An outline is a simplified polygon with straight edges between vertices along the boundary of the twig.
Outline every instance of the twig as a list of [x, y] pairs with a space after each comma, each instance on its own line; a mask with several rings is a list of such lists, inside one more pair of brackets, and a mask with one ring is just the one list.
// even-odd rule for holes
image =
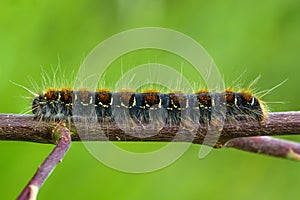
[[[217, 144], [220, 147], [234, 148], [246, 151], [258, 153], [300, 161], [300, 144], [292, 142], [271, 138], [265, 136], [280, 135], [293, 135], [300, 134], [300, 112], [280, 112], [276, 113], [269, 113], [267, 118], [264, 123], [250, 121], [237, 121], [224, 124], [220, 137]], [[0, 140], [12, 140], [27, 141], [45, 143], [53, 143], [53, 138], [58, 138], [56, 147], [38, 169], [34, 176], [21, 193], [18, 198], [19, 200], [28, 199], [36, 199], [39, 189], [55, 167], [62, 159], [69, 148], [71, 143], [70, 131], [56, 122], [47, 122], [35, 120], [32, 115], [0, 114]], [[78, 122], [75, 129], [74, 124], [68, 124], [75, 131], [72, 135], [72, 140], [77, 141], [81, 140], [86, 141], [91, 141], [95, 140], [100, 141], [112, 140], [125, 141], [154, 141], [158, 142], [165, 141], [171, 141], [176, 134], [176, 142], [192, 142], [198, 144], [202, 144], [206, 135], [207, 127], [198, 126], [196, 134], [188, 134], [186, 127], [182, 129], [178, 129], [178, 127], [168, 126], [160, 130], [157, 134], [153, 135], [153, 131], [158, 131], [147, 128], [142, 131], [143, 135], [134, 136], [134, 131], [129, 127], [120, 127], [120, 124], [110, 123], [100, 123], [90, 124], [87, 128], [86, 123]], [[88, 136], [80, 135], [76, 132], [83, 128], [88, 130]], [[100, 138], [99, 133], [104, 133]]]
[[[88, 126], [88, 135], [79, 135], [78, 132], [82, 128], [86, 128], [85, 123], [76, 123], [76, 128], [72, 125], [70, 125], [72, 134], [72, 141], [107, 141], [108, 139], [112, 141], [148, 141], [163, 142], [172, 141], [176, 134], [176, 142], [192, 142], [196, 144], [202, 144], [206, 135], [207, 127], [199, 127], [196, 134], [188, 134], [188, 128], [179, 129], [175, 126], [169, 126], [165, 127], [159, 131], [149, 128], [145, 129], [141, 133], [136, 134], [134, 129], [123, 127], [121, 127], [115, 123], [96, 123]], [[267, 118], [264, 123], [243, 121], [237, 121], [229, 123], [225, 123], [219, 139], [218, 141], [219, 145], [225, 144], [229, 140], [235, 138], [255, 136], [293, 135], [300, 135], [300, 112], [278, 112], [276, 113], [269, 113]], [[34, 119], [32, 115], [0, 114], [0, 140], [8, 140], [27, 141], [43, 143], [53, 143], [52, 136], [52, 131], [58, 123], [39, 121]], [[157, 134], [153, 134], [153, 132], [157, 132]]]
[[20, 200], [32, 200], [36, 199], [39, 189], [42, 185], [46, 179], [51, 173], [56, 166], [61, 161], [68, 150], [70, 146], [71, 142], [70, 131], [66, 128], [64, 126], [58, 125], [58, 127], [53, 131], [54, 138], [58, 138], [57, 143], [54, 149], [53, 150], [43, 163], [42, 163], [33, 177], [18, 197], [17, 199]]
[[288, 141], [280, 139], [273, 138], [265, 136], [260, 136], [262, 137], [256, 137], [238, 138], [232, 139], [227, 142], [224, 146], [225, 147], [234, 148], [246, 151], [263, 154], [272, 156], [284, 158], [297, 161], [300, 161], [300, 144], [295, 142]]
[[[218, 140], [216, 147], [222, 147], [226, 142], [226, 147], [236, 148], [252, 152], [259, 152], [264, 154], [298, 160], [298, 153], [300, 156], [300, 144], [266, 137], [253, 137], [256, 136], [300, 135], [300, 112], [278, 112], [276, 113], [268, 113], [268, 117], [264, 123], [243, 121], [237, 121], [224, 124], [223, 129]], [[108, 139], [111, 141], [143, 141], [166, 142], [172, 141], [181, 142], [192, 142], [196, 144], [202, 144], [206, 135], [207, 127], [199, 126], [196, 134], [189, 134], [188, 128], [179, 129], [175, 126], [169, 126], [165, 127], [159, 131], [149, 128], [145, 129], [137, 135], [133, 129], [125, 126], [121, 128], [120, 124], [112, 123], [100, 123], [91, 124], [87, 127], [86, 123], [76, 123], [76, 129], [72, 123], [70, 126], [72, 133], [72, 141], [107, 141]], [[35, 120], [32, 115], [26, 115], [2, 114], [0, 117], [0, 140], [10, 140], [27, 141], [43, 143], [53, 143], [52, 132], [58, 122], [47, 122]], [[82, 129], [89, 128], [86, 135], [80, 134], [80, 138], [78, 133]], [[176, 135], [176, 140], [173, 139]], [[158, 132], [155, 134], [152, 132]]]

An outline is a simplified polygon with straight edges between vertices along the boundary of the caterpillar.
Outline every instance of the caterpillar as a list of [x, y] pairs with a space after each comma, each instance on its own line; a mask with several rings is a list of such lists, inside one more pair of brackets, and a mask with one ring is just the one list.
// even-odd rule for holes
[[[36, 119], [47, 120], [45, 121], [56, 120], [64, 120], [82, 115], [87, 116], [91, 113], [95, 113], [97, 120], [101, 122], [106, 121], [127, 120], [128, 117], [135, 122], [143, 124], [148, 124], [156, 120], [160, 120], [166, 124], [180, 124], [186, 116], [196, 123], [209, 123], [211, 120], [213, 107], [220, 100], [224, 107], [224, 113], [216, 113], [223, 115], [226, 121], [237, 120], [254, 120], [262, 123], [266, 117], [265, 107], [262, 101], [247, 91], [235, 92], [231, 90], [227, 90], [223, 92], [211, 92], [207, 90], [202, 90], [198, 91], [193, 94], [187, 94], [179, 92], [164, 93], [154, 90], [148, 90], [141, 93], [137, 93], [132, 91], [127, 91], [113, 92], [105, 89], [101, 89], [94, 92], [83, 89], [75, 91], [70, 88], [53, 89], [49, 88], [42, 93], [35, 96], [32, 102], [32, 111]], [[72, 110], [76, 107], [76, 115]]]

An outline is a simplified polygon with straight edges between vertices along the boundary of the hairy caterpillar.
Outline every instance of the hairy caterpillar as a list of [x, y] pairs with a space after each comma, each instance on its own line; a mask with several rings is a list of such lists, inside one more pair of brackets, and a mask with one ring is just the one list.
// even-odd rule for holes
[[225, 108], [225, 113], [221, 113], [227, 121], [234, 120], [253, 120], [263, 122], [266, 117], [265, 107], [263, 102], [258, 98], [246, 91], [240, 92], [236, 92], [229, 90], [220, 93], [201, 90], [193, 94], [186, 94], [178, 92], [174, 93], [160, 93], [155, 90], [149, 90], [141, 93], [137, 93], [129, 91], [113, 92], [103, 89], [93, 92], [83, 89], [75, 91], [70, 88], [64, 88], [60, 89], [48, 89], [43, 93], [37, 95], [32, 102], [32, 111], [36, 119], [47, 120], [63, 120], [74, 117], [73, 108], [75, 103], [78, 109], [77, 115], [84, 115], [84, 113], [90, 113], [95, 112], [98, 121], [114, 121], [121, 118], [130, 116], [130, 118], [138, 123], [144, 124], [148, 124], [155, 120], [161, 120], [167, 124], [180, 124], [183, 118], [182, 113], [189, 116], [189, 119], [197, 123], [209, 123], [211, 119], [211, 115], [212, 107], [217, 103], [217, 99], [221, 99], [222, 104]]

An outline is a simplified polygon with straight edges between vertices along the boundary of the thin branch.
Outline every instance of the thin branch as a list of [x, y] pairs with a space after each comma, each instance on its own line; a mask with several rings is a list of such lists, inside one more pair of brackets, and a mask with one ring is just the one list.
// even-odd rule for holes
[[[173, 141], [175, 134], [176, 136], [176, 142], [191, 142], [198, 144], [202, 144], [204, 140], [207, 131], [207, 127], [199, 126], [196, 134], [189, 134], [189, 127], [184, 127], [181, 129], [175, 126], [167, 126], [158, 131], [157, 129], [149, 127], [145, 128], [141, 126], [139, 128], [144, 129], [137, 134], [136, 131], [138, 127], [133, 128], [120, 125], [112, 122], [108, 123], [100, 123], [88, 124], [88, 126], [82, 122], [78, 122], [75, 129], [75, 125], [69, 125], [72, 133], [72, 141], [107, 141], [108, 139], [112, 141], [149, 141], [162, 142]], [[268, 117], [263, 123], [252, 121], [250, 123], [247, 121], [237, 121], [224, 124], [218, 143], [221, 146], [231, 139], [235, 138], [255, 136], [295, 135], [300, 135], [300, 112], [278, 112], [276, 113], [268, 113]], [[4, 140], [27, 141], [43, 143], [53, 143], [52, 136], [52, 131], [58, 123], [52, 122], [47, 122], [35, 120], [32, 115], [0, 114], [0, 140]], [[87, 135], [79, 135], [78, 132], [82, 132], [81, 129], [86, 129], [88, 128]]]
[[300, 161], [300, 144], [295, 142], [288, 141], [280, 139], [273, 138], [266, 136], [262, 136], [260, 137], [256, 137], [238, 138], [232, 139], [227, 142], [223, 147], [234, 148], [250, 152], [273, 156], [275, 157], [279, 157], [296, 161]]
[[[237, 121], [224, 124], [217, 146], [220, 147], [234, 148], [246, 151], [258, 153], [300, 161], [300, 144], [283, 140], [271, 138], [265, 136], [280, 135], [293, 135], [300, 134], [300, 112], [279, 112], [277, 113], [269, 113], [267, 118], [264, 123], [250, 121]], [[41, 165], [33, 177], [18, 197], [19, 200], [36, 199], [39, 189], [56, 166], [62, 159], [70, 147], [71, 142], [70, 131], [59, 123], [55, 122], [36, 121], [32, 115], [26, 115], [0, 114], [0, 140], [10, 140], [27, 141], [45, 143], [57, 143], [53, 151]], [[150, 128], [145, 128], [140, 131], [138, 135], [134, 135], [135, 131], [132, 127], [120, 127], [120, 124], [112, 123], [88, 123], [78, 122], [75, 129], [74, 124], [69, 124], [69, 127], [75, 132], [72, 136], [72, 140], [77, 141], [81, 140], [86, 141], [105, 141], [108, 139], [114, 141], [154, 141], [158, 142], [163, 141], [172, 141], [176, 135], [176, 142], [192, 142], [198, 144], [202, 144], [206, 135], [207, 127], [198, 126], [196, 134], [189, 134], [188, 127], [185, 126], [181, 129], [174, 126], [168, 126], [163, 128], [158, 131]], [[82, 129], [89, 135], [79, 135], [78, 133]], [[156, 131], [158, 133], [153, 135]]]
[[58, 138], [57, 143], [54, 149], [53, 150], [43, 163], [42, 163], [33, 177], [18, 197], [17, 199], [20, 200], [35, 200], [37, 196], [39, 189], [42, 185], [46, 179], [51, 173], [59, 162], [61, 162], [64, 156], [68, 150], [70, 146], [71, 142], [70, 131], [66, 128], [60, 125], [58, 125], [53, 134], [55, 138]]

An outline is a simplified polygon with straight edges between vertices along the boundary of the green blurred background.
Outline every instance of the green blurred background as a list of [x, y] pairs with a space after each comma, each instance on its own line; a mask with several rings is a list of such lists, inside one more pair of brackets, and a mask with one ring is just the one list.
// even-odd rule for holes
[[[21, 113], [27, 110], [31, 103], [22, 97], [28, 95], [23, 89], [12, 84], [10, 80], [29, 87], [29, 77], [40, 83], [41, 66], [47, 71], [51, 71], [50, 67], [55, 67], [60, 63], [61, 68], [67, 72], [76, 71], [85, 57], [97, 44], [116, 33], [133, 28], [149, 26], [165, 27], [179, 31], [195, 39], [207, 50], [214, 59], [226, 82], [237, 78], [241, 73], [245, 73], [242, 77], [242, 82], [249, 83], [259, 75], [263, 76], [255, 87], [261, 90], [272, 88], [283, 80], [288, 79], [285, 84], [263, 98], [268, 102], [283, 102], [283, 104], [269, 103], [271, 111], [284, 111], [299, 110], [298, 100], [300, 96], [299, 78], [300, 26], [300, 1], [288, 0], [244, 1], [233, 0], [223, 1], [216, 0], [206, 1], [155, 0], [151, 1], [141, 0], [97, 1], [83, 0], [75, 1], [63, 1], [9, 0], [0, 2], [0, 88], [1, 96], [0, 113]], [[48, 179], [40, 191], [39, 199], [247, 199], [297, 199], [299, 194], [300, 176], [300, 163], [228, 149], [215, 150], [202, 160], [198, 159], [199, 145], [192, 145], [186, 153], [173, 164], [161, 170], [146, 174], [127, 174], [112, 169], [100, 163], [90, 155], [81, 143], [73, 143], [69, 153]], [[33, 143], [1, 141], [0, 146], [0, 199], [12, 199], [16, 197], [34, 173], [37, 167], [51, 151], [54, 146]], [[148, 150], [162, 145], [153, 143], [131, 143], [122, 145], [126, 148]], [[135, 66], [137, 60], [127, 60], [128, 65]], [[297, 137], [284, 137], [291, 139], [300, 141]], [[179, 67], [182, 61], [176, 61]]]

